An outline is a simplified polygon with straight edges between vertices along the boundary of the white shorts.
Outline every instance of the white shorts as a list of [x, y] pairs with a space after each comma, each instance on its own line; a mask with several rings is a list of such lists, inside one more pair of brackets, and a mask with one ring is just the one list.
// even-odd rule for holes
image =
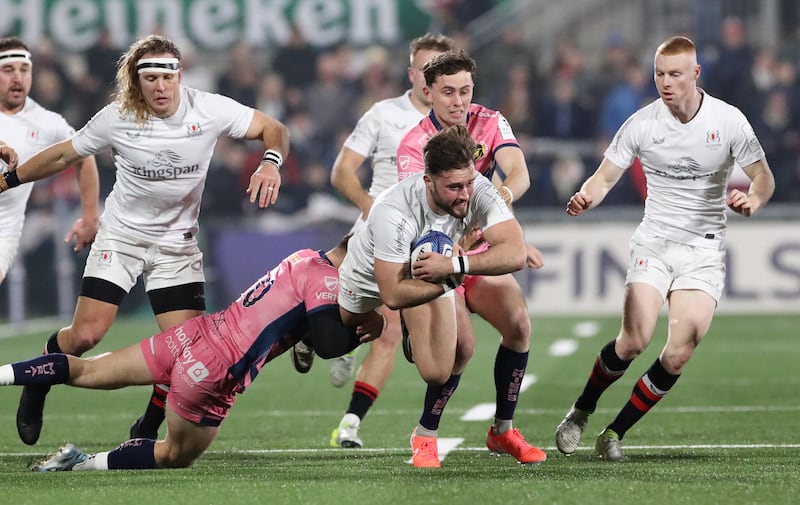
[[19, 237], [0, 237], [0, 281], [4, 280], [15, 259], [19, 246]]
[[669, 292], [680, 290], [702, 290], [719, 302], [724, 286], [726, 267], [724, 250], [692, 246], [671, 241], [657, 237], [646, 237], [636, 232], [630, 242], [630, 259], [625, 283], [643, 283], [651, 285], [658, 289], [665, 301]]
[[100, 278], [119, 286], [127, 292], [134, 286], [138, 277], [142, 275], [146, 291], [191, 283], [205, 282], [203, 267], [203, 255], [199, 248], [195, 237], [179, 240], [172, 244], [156, 244], [101, 225], [87, 259], [83, 276]]

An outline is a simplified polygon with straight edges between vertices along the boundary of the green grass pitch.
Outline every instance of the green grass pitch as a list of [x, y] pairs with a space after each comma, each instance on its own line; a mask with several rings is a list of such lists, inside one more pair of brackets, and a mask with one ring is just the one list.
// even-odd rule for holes
[[[26, 467], [67, 440], [90, 452], [110, 449], [127, 438], [128, 428], [149, 399], [149, 388], [140, 387], [114, 391], [87, 391], [57, 385], [48, 397], [43, 435], [34, 448], [19, 442], [14, 424], [19, 387], [0, 387], [0, 487], [3, 504], [22, 504], [257, 504], [512, 503], [561, 504], [677, 503], [762, 504], [794, 503], [800, 494], [800, 437], [797, 430], [800, 407], [800, 377], [796, 365], [800, 352], [800, 315], [741, 316], [719, 315], [674, 390], [628, 433], [623, 443], [631, 462], [613, 465], [594, 459], [591, 449], [595, 436], [613, 417], [626, 400], [635, 380], [653, 362], [665, 340], [663, 320], [650, 348], [602, 398], [578, 452], [570, 457], [561, 456], [554, 447], [553, 430], [584, 384], [596, 352], [617, 333], [619, 318], [535, 318], [527, 388], [522, 395], [515, 421], [528, 440], [548, 451], [549, 459], [539, 466], [521, 466], [509, 457], [492, 457], [483, 445], [494, 398], [492, 367], [498, 335], [476, 318], [478, 341], [475, 355], [445, 413], [440, 429], [441, 438], [456, 439], [440, 470], [416, 470], [409, 465], [408, 435], [418, 419], [425, 388], [414, 367], [398, 356], [394, 374], [361, 427], [366, 447], [360, 450], [330, 449], [327, 440], [349, 402], [352, 381], [342, 389], [333, 388], [328, 381], [328, 363], [318, 359], [309, 375], [296, 374], [287, 355], [270, 364], [233, 409], [209, 451], [191, 469], [173, 470], [35, 474]], [[156, 330], [152, 319], [120, 319], [94, 353], [105, 352], [139, 340]], [[9, 336], [7, 328], [0, 339], [0, 363], [15, 361], [39, 353], [51, 328], [27, 335]]]

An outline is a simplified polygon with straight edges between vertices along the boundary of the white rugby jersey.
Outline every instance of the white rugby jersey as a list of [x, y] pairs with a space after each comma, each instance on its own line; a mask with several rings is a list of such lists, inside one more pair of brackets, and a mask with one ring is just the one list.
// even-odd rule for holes
[[109, 104], [96, 114], [72, 139], [73, 147], [80, 156], [87, 156], [111, 148], [116, 169], [116, 182], [106, 200], [101, 220], [104, 226], [110, 226], [154, 242], [171, 242], [187, 233], [196, 234], [202, 194], [213, 150], [219, 137], [225, 135], [236, 138], [243, 138], [252, 120], [254, 110], [224, 96], [181, 86], [179, 107], [174, 115], [164, 119], [152, 117], [143, 123], [137, 123], [134, 118], [121, 115], [116, 102]]
[[368, 193], [373, 199], [384, 190], [397, 182], [396, 154], [401, 140], [410, 129], [418, 124], [424, 115], [417, 110], [411, 101], [410, 90], [402, 95], [377, 102], [361, 117], [355, 128], [346, 140], [344, 146], [365, 157], [371, 159], [372, 173], [372, 181]]
[[603, 155], [619, 167], [629, 167], [636, 156], [640, 158], [646, 178], [648, 191], [643, 219], [637, 230], [646, 234], [696, 246], [718, 248], [724, 243], [727, 216], [725, 212], [728, 181], [735, 163], [743, 167], [765, 158], [764, 152], [747, 119], [738, 109], [703, 92], [704, 98], [698, 113], [686, 124], [681, 123], [671, 113], [660, 98], [634, 113], [620, 128]]
[[356, 227], [348, 245], [348, 251], [340, 268], [340, 275], [362, 286], [369, 286], [377, 298], [378, 290], [374, 275], [374, 258], [393, 263], [409, 262], [413, 244], [430, 230], [437, 230], [449, 235], [454, 242], [458, 242], [466, 231], [478, 225], [483, 231], [496, 224], [512, 219], [513, 215], [496, 189], [488, 179], [476, 171], [475, 175], [474, 192], [469, 202], [467, 216], [463, 219], [457, 219], [449, 214], [441, 215], [435, 214], [428, 204], [423, 173], [414, 174], [381, 193], [374, 203], [366, 222]]
[[[18, 164], [22, 164], [39, 151], [53, 144], [69, 138], [76, 132], [61, 115], [43, 108], [28, 96], [22, 109], [14, 115], [0, 114], [0, 138], [18, 153]], [[23, 228], [26, 206], [34, 184], [28, 183], [0, 193], [0, 237], [19, 238]], [[0, 159], [0, 174], [7, 171], [6, 164]]]

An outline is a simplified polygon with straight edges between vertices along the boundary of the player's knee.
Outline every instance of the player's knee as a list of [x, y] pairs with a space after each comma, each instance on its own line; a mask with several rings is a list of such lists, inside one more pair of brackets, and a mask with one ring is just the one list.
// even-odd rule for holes
[[89, 324], [76, 325], [62, 330], [59, 334], [59, 343], [63, 351], [69, 354], [80, 355], [96, 346], [101, 341], [105, 334], [106, 328], [101, 326], [89, 323]]
[[428, 385], [433, 386], [440, 386], [446, 383], [449, 379], [452, 373], [452, 370], [447, 370], [440, 368], [425, 370], [420, 370], [420, 374], [422, 378]]

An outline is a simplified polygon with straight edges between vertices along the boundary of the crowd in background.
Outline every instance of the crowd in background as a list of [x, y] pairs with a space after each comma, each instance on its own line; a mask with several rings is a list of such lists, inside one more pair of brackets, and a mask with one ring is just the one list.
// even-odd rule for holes
[[[536, 48], [527, 47], [520, 28], [509, 27], [491, 44], [473, 50], [478, 66], [474, 101], [505, 113], [528, 156], [533, 188], [518, 206], [561, 206], [599, 160], [612, 134], [635, 109], [657, 97], [652, 78], [652, 62], [646, 58], [649, 48], [633, 47], [623, 35], [611, 32], [594, 60], [568, 38], [557, 43], [552, 68], [541, 68]], [[361, 114], [375, 101], [394, 96], [407, 88], [405, 41], [395, 47], [354, 47], [345, 44], [323, 49], [311, 47], [297, 30], [288, 45], [265, 50], [240, 44], [219, 59], [205, 57], [201, 63], [198, 52], [189, 42], [182, 42], [184, 84], [227, 95], [284, 122], [291, 130], [292, 152], [284, 167], [281, 197], [275, 211], [288, 215], [304, 210], [315, 195], [337, 198], [328, 180], [335, 154]], [[703, 86], [709, 93], [738, 106], [748, 116], [764, 146], [778, 184], [774, 202], [800, 202], [800, 169], [797, 162], [800, 137], [800, 102], [796, 69], [800, 56], [800, 46], [789, 44], [784, 47], [753, 47], [748, 41], [744, 23], [736, 17], [723, 20], [717, 40], [700, 47]], [[110, 46], [108, 37], [103, 37], [92, 50], [66, 59], [51, 44], [39, 43], [34, 49], [34, 86], [31, 95], [46, 108], [61, 112], [77, 128], [112, 97], [118, 50]], [[259, 146], [221, 140], [207, 182], [215, 190], [204, 192], [203, 216], [237, 216], [254, 210], [244, 203], [244, 188], [261, 155]], [[641, 175], [635, 168], [608, 203], [640, 205], [645, 192]], [[99, 159], [104, 193], [114, 183], [109, 159]], [[451, 34], [462, 48], [472, 50], [469, 36], [461, 31]], [[53, 189], [43, 184], [40, 192]]]

